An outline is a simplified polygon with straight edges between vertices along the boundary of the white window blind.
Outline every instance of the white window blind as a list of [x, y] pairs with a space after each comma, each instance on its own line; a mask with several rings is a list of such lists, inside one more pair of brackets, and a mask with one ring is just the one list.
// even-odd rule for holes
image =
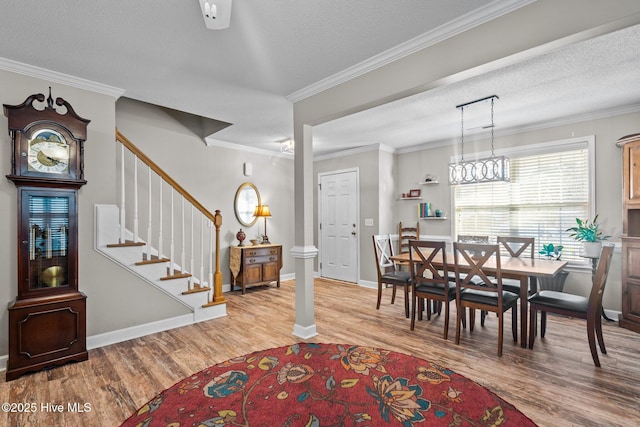
[[539, 251], [543, 244], [551, 243], [564, 246], [563, 259], [583, 263], [584, 259], [580, 258], [581, 244], [572, 239], [565, 230], [574, 225], [576, 218], [588, 218], [590, 210], [589, 201], [589, 157], [587, 147], [558, 152], [516, 157], [511, 157], [511, 182], [459, 185], [454, 188], [455, 220], [455, 235], [519, 236], [535, 238], [535, 252]]

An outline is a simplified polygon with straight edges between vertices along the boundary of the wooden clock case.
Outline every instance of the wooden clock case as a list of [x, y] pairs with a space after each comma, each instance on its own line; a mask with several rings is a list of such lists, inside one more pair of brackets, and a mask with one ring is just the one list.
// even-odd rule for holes
[[4, 105], [4, 113], [7, 117], [12, 146], [11, 174], [6, 176], [17, 186], [18, 205], [17, 238], [18, 272], [17, 297], [9, 306], [9, 354], [6, 373], [7, 382], [24, 374], [68, 363], [87, 360], [86, 339], [86, 297], [78, 288], [78, 190], [84, 183], [83, 145], [89, 120], [80, 117], [64, 99], [57, 98], [55, 103], [63, 112], [56, 111], [50, 89], [44, 108], [36, 108], [33, 104], [45, 102], [44, 94], [31, 95], [20, 105]]

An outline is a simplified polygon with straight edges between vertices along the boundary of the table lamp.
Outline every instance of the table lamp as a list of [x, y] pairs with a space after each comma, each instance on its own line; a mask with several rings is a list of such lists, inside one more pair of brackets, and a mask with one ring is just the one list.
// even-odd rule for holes
[[254, 212], [254, 216], [257, 217], [264, 217], [265, 221], [265, 229], [262, 241], [263, 244], [269, 244], [270, 242], [267, 233], [267, 217], [271, 217], [272, 215], [271, 216], [269, 205], [258, 205], [255, 210]]

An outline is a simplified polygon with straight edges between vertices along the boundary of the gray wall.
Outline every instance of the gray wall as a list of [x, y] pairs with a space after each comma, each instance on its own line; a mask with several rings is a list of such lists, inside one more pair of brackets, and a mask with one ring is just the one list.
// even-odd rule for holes
[[[595, 210], [599, 216], [606, 234], [611, 235], [610, 242], [619, 243], [622, 230], [622, 170], [621, 149], [616, 146], [615, 141], [625, 135], [638, 132], [640, 128], [640, 113], [635, 113], [587, 121], [500, 137], [495, 139], [496, 149], [561, 140], [581, 136], [595, 135]], [[451, 190], [447, 182], [447, 165], [451, 156], [456, 153], [459, 143], [451, 146], [421, 150], [397, 155], [398, 185], [399, 192], [412, 186], [427, 173], [437, 175], [441, 181], [439, 185], [419, 186], [423, 191], [425, 201], [432, 201], [436, 207], [440, 207], [450, 218], [445, 221], [420, 221], [421, 235], [452, 237], [451, 204]], [[606, 309], [621, 311], [621, 286], [620, 253], [616, 251], [610, 272], [603, 302]], [[565, 290], [586, 295], [590, 289], [590, 275], [586, 273], [572, 272], [567, 279]], [[398, 221], [414, 221], [418, 218], [415, 208], [417, 201], [397, 201]], [[477, 142], [471, 150], [465, 145], [465, 152], [490, 150], [489, 140]]]
[[[158, 109], [125, 100], [117, 103], [113, 97], [0, 70], [0, 102], [11, 105], [20, 104], [32, 93], [45, 93], [52, 85], [52, 96], [65, 98], [80, 116], [91, 120], [85, 150], [85, 172], [88, 183], [79, 190], [79, 289], [87, 295], [87, 335], [91, 336], [172, 318], [189, 313], [185, 307], [118, 266], [94, 250], [94, 204], [118, 204], [116, 164], [119, 153], [115, 140], [115, 126], [210, 210], [221, 209], [223, 216], [221, 258], [224, 285], [229, 283], [228, 262], [228, 245], [236, 244], [235, 235], [240, 226], [234, 215], [233, 201], [237, 187], [243, 182], [250, 181], [257, 185], [264, 201], [270, 204], [273, 217], [268, 219], [268, 232], [272, 241], [283, 244], [284, 264], [282, 274], [293, 274], [293, 265], [289, 250], [293, 244], [293, 162], [291, 158], [267, 155], [216, 147], [209, 147], [173, 119]], [[0, 267], [1, 271], [0, 304], [5, 307], [16, 298], [17, 282], [16, 234], [17, 192], [13, 183], [5, 179], [0, 181], [0, 225], [5, 244], [0, 245]], [[0, 133], [0, 163], [3, 167], [3, 175], [10, 174], [10, 138], [6, 131]], [[8, 310], [0, 310], [0, 356], [8, 353]], [[252, 162], [254, 173], [250, 178], [243, 175], [243, 162]], [[251, 237], [258, 232], [258, 222], [246, 233]], [[0, 119], [0, 129], [7, 129], [7, 119], [3, 115]], [[261, 233], [265, 222], [259, 221]]]
[[[258, 188], [262, 202], [270, 205], [272, 217], [267, 219], [267, 230], [271, 242], [283, 244], [283, 274], [293, 273], [293, 260], [289, 252], [293, 244], [294, 209], [293, 204], [293, 157], [282, 155], [267, 155], [254, 152], [206, 145], [198, 135], [161, 109], [147, 104], [123, 98], [116, 103], [116, 119], [118, 130], [173, 178], [211, 212], [219, 208], [223, 216], [220, 258], [224, 284], [230, 284], [229, 261], [229, 247], [238, 243], [234, 236], [241, 227], [247, 235], [247, 241], [264, 232], [264, 219], [260, 219], [251, 227], [242, 226], [235, 217], [233, 204], [236, 191], [243, 182], [251, 182]], [[244, 176], [243, 166], [246, 161], [253, 164], [252, 176]]]

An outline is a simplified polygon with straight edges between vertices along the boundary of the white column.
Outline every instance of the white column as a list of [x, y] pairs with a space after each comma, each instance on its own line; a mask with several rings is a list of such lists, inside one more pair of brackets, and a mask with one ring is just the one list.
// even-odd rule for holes
[[314, 259], [317, 255], [317, 249], [313, 243], [313, 208], [314, 204], [313, 195], [313, 164], [312, 141], [312, 126], [296, 124], [295, 129], [294, 189], [295, 195], [295, 245], [290, 251], [295, 260], [295, 272], [296, 276], [295, 283], [295, 321], [293, 334], [304, 339], [310, 338], [317, 335], [314, 314]]

